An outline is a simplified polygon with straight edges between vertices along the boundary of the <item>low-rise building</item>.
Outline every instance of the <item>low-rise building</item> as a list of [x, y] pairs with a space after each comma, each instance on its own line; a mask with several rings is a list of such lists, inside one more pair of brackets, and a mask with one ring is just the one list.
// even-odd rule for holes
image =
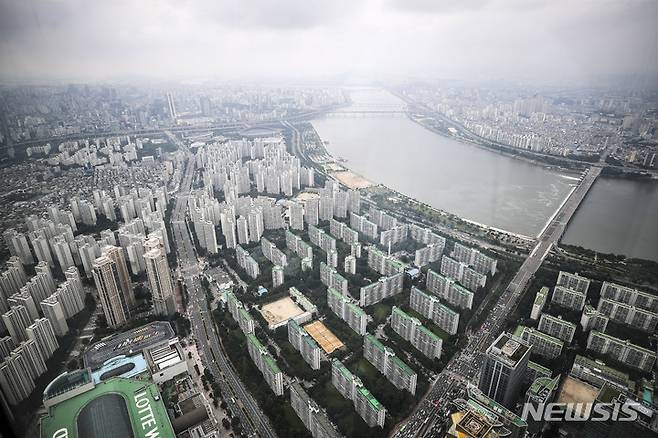
[[547, 300], [548, 293], [550, 288], [543, 286], [537, 293], [534, 300], [530, 316], [531, 319], [536, 320], [539, 318]]

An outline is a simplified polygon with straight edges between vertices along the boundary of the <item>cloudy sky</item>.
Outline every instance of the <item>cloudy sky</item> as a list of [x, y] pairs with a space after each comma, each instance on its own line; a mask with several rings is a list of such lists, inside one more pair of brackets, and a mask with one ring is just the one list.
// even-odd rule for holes
[[545, 81], [588, 80], [597, 76], [629, 73], [658, 76], [658, 0], [253, 0], [0, 0], [0, 79], [22, 79], [103, 80], [126, 77], [186, 80], [212, 79], [219, 80], [379, 80], [413, 78], [514, 79]]

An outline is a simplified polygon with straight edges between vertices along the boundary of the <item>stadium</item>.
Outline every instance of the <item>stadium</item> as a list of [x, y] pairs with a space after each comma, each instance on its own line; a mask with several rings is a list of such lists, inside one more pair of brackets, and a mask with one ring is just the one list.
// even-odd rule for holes
[[85, 369], [63, 374], [51, 382], [44, 392], [44, 404], [49, 411], [40, 421], [41, 438], [84, 438], [107, 437], [144, 438], [148, 437], [173, 438], [175, 435], [165, 407], [155, 384], [139, 380], [116, 377], [100, 383], [94, 384], [89, 371]]

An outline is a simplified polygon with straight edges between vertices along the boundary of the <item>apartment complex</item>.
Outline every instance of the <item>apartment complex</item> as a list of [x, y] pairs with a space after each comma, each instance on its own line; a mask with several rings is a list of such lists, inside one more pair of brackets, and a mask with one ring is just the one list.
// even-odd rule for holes
[[377, 239], [378, 233], [378, 228], [377, 224], [368, 220], [364, 217], [351, 212], [350, 217], [350, 228], [351, 228], [371, 239]]
[[282, 251], [277, 248], [275, 244], [271, 242], [267, 239], [263, 237], [261, 240], [261, 249], [264, 256], [274, 265], [283, 267], [287, 266], [287, 260], [286, 256]]
[[311, 243], [317, 246], [321, 249], [326, 252], [336, 249], [336, 239], [334, 238], [323, 230], [313, 225], [309, 225], [308, 229], [308, 233]]
[[260, 275], [260, 269], [258, 264], [248, 251], [244, 250], [240, 245], [236, 245], [236, 258], [239, 266], [244, 269], [247, 274], [250, 278], [255, 279]]
[[440, 271], [442, 275], [459, 282], [463, 286], [472, 291], [476, 291], [480, 288], [486, 286], [486, 275], [479, 273], [465, 263], [456, 260], [450, 257], [444, 255], [441, 260], [441, 264]]
[[418, 267], [422, 267], [428, 264], [436, 261], [440, 259], [443, 254], [445, 244], [437, 243], [433, 243], [426, 246], [415, 251], [414, 260], [414, 265]]
[[460, 262], [465, 263], [470, 266], [478, 272], [485, 275], [495, 275], [497, 268], [497, 260], [484, 254], [475, 248], [471, 248], [456, 242], [453, 250], [451, 254], [451, 257]]
[[606, 330], [609, 319], [609, 317], [600, 312], [592, 306], [587, 303], [584, 307], [581, 317], [580, 323], [584, 331], [596, 330], [601, 332], [605, 332]]
[[171, 273], [164, 248], [158, 243], [144, 254], [147, 276], [151, 291], [154, 310], [156, 315], [173, 315], [176, 311], [174, 299], [174, 288]]
[[545, 313], [542, 314], [539, 322], [538, 329], [542, 332], [562, 340], [569, 344], [572, 342], [576, 329], [576, 324], [564, 320], [560, 317], [555, 317]]
[[313, 438], [339, 438], [340, 436], [322, 408], [311, 398], [307, 394], [298, 382], [293, 382], [290, 386], [290, 401], [292, 408], [310, 433]]
[[384, 230], [388, 230], [397, 226], [398, 224], [397, 219], [385, 212], [376, 208], [371, 205], [369, 209], [369, 217], [371, 221]]
[[400, 242], [407, 240], [409, 236], [409, 228], [407, 224], [400, 224], [385, 230], [380, 233], [380, 245], [385, 246], [394, 245]]
[[585, 295], [587, 294], [590, 284], [590, 280], [584, 277], [579, 276], [577, 273], [572, 274], [564, 271], [560, 271], [556, 285], [575, 291]]
[[338, 221], [334, 219], [330, 219], [330, 233], [336, 238], [343, 241], [348, 244], [352, 244], [358, 242], [359, 238], [358, 232], [352, 229], [346, 224]]
[[384, 276], [389, 276], [398, 273], [403, 273], [406, 267], [406, 264], [398, 260], [394, 257], [390, 256], [379, 250], [373, 246], [369, 246], [368, 249], [368, 266], [375, 271]]
[[243, 332], [246, 334], [253, 334], [255, 329], [255, 322], [244, 306], [232, 292], [227, 290], [225, 293], [226, 300], [229, 311], [233, 318], [238, 324]]
[[601, 289], [601, 298], [606, 298], [644, 309], [654, 312], [658, 312], [658, 296], [654, 295], [628, 287], [609, 282], [604, 282]]
[[135, 300], [131, 282], [122, 248], [114, 247], [105, 247], [103, 251], [103, 255], [95, 260], [93, 264], [93, 275], [101, 304], [107, 323], [108, 327], [117, 327], [127, 322], [130, 317], [130, 311], [134, 306]]
[[313, 253], [311, 245], [304, 241], [301, 237], [297, 236], [288, 230], [287, 229], [285, 234], [286, 240], [286, 244], [287, 248], [297, 254], [301, 258], [313, 258]]
[[571, 310], [582, 311], [585, 304], [586, 296], [585, 294], [563, 286], [555, 286], [553, 290], [551, 301]]
[[561, 355], [564, 344], [564, 342], [556, 337], [547, 334], [529, 327], [519, 325], [514, 334], [518, 338], [522, 339], [532, 346], [532, 352], [549, 359], [553, 359]]
[[658, 322], [658, 314], [650, 311], [621, 302], [606, 298], [600, 298], [598, 305], [597, 310], [608, 317], [615, 322], [627, 325], [639, 330], [649, 333], [654, 333]]

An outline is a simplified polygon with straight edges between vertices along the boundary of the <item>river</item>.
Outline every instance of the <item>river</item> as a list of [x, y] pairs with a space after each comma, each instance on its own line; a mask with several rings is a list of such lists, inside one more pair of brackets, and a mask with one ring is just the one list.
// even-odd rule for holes
[[591, 189], [583, 203], [572, 219], [562, 240], [563, 243], [577, 245], [605, 253], [623, 254], [627, 256], [658, 261], [658, 183], [651, 181], [640, 181], [599, 177]]
[[[322, 140], [328, 141], [327, 148], [332, 155], [346, 159], [346, 166], [371, 181], [385, 185], [435, 207], [479, 223], [528, 236], [536, 236], [575, 184], [574, 175], [510, 157], [431, 132], [402, 115], [366, 115], [350, 114], [342, 117], [328, 116], [312, 121]], [[658, 185], [644, 182], [606, 179], [596, 183], [565, 235], [565, 242], [578, 244], [596, 250], [658, 260]], [[352, 105], [341, 110], [345, 112], [364, 110], [387, 110], [404, 107], [404, 102], [381, 89], [353, 89], [351, 93]], [[636, 209], [621, 211], [618, 207], [622, 205]]]

